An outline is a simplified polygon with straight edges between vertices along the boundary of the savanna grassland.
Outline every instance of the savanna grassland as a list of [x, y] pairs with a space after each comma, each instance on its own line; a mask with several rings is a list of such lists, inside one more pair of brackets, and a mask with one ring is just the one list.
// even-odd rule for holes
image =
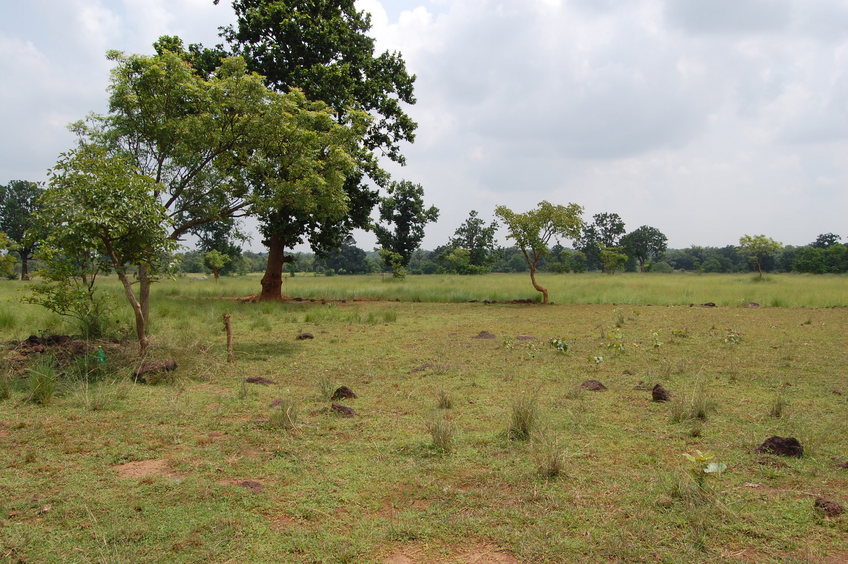
[[[5, 352], [0, 421], [0, 558], [14, 562], [617, 562], [843, 562], [848, 560], [848, 515], [828, 516], [813, 506], [817, 496], [848, 506], [848, 278], [777, 275], [762, 283], [745, 276], [622, 275], [541, 275], [555, 305], [503, 303], [534, 297], [526, 275], [488, 275], [483, 277], [425, 276], [394, 282], [375, 277], [297, 277], [285, 280], [287, 294], [318, 301], [252, 304], [233, 299], [258, 290], [256, 278], [164, 281], [156, 284], [151, 317], [152, 358], [176, 360], [179, 367], [154, 385], [134, 382], [134, 342], [89, 342], [76, 357], [59, 348], [31, 354], [13, 345]], [[31, 334], [74, 333], [73, 325], [17, 300], [21, 282], [0, 283], [0, 339], [17, 342]], [[799, 459], [754, 452], [771, 435], [798, 438], [805, 451]], [[357, 412], [350, 419], [329, 408], [334, 389], [348, 385], [359, 397], [337, 401]], [[222, 315], [232, 317], [235, 363], [227, 364]], [[707, 463], [686, 460], [698, 451], [711, 453], [721, 472], [704, 473]], [[672, 402], [653, 402], [650, 387], [658, 383], [672, 393]], [[116, 300], [118, 325], [127, 325], [125, 305]], [[601, 381], [607, 391], [582, 389], [585, 380]], [[565, 352], [548, 343], [555, 337], [568, 343]], [[94, 351], [99, 343], [106, 357], [102, 364]]]

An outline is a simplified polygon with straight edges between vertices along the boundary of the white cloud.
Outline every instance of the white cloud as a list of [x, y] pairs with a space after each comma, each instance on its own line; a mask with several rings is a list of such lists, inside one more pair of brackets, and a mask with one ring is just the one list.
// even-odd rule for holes
[[[378, 50], [400, 50], [416, 80], [417, 104], [408, 111], [419, 124], [416, 143], [405, 148], [408, 167], [388, 166], [395, 176], [424, 184], [427, 200], [442, 209], [439, 225], [427, 227], [426, 248], [444, 243], [472, 208], [488, 219], [498, 203], [525, 210], [542, 199], [583, 204], [588, 214], [614, 210], [626, 220], [629, 230], [648, 223], [665, 231], [672, 246], [731, 244], [743, 233], [761, 232], [790, 244], [806, 243], [822, 232], [845, 233], [844, 211], [848, 201], [848, 5], [842, 0], [791, 3], [787, 0], [635, 0], [624, 2], [609, 0], [357, 0], [357, 7], [370, 11]], [[150, 45], [159, 35], [176, 34], [190, 43], [216, 44], [218, 27], [235, 19], [226, 0], [216, 6], [209, 0], [38, 0], [15, 3], [0, 21], [0, 118], [10, 133], [0, 141], [0, 171], [9, 178], [40, 178], [70, 141], [63, 124], [105, 107], [109, 65], [103, 55], [108, 48], [150, 53]], [[360, 245], [368, 248], [374, 240], [362, 235]]]

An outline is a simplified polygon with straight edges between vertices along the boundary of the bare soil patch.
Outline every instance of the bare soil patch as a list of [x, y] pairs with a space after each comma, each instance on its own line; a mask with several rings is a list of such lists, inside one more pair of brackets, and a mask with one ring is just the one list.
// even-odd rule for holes
[[150, 459], [146, 460], [128, 462], [123, 464], [112, 466], [121, 478], [141, 478], [155, 476], [162, 476], [172, 478], [177, 478], [181, 475], [170, 470], [167, 460], [163, 459]]

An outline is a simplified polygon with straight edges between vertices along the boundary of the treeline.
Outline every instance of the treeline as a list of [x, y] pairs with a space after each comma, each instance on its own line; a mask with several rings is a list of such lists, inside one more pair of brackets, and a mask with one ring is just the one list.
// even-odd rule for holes
[[[848, 272], [848, 245], [840, 243], [837, 236], [826, 234], [807, 246], [787, 246], [763, 258], [763, 270], [774, 273], [789, 272], [820, 274]], [[659, 260], [646, 265], [646, 271], [666, 273], [677, 271], [713, 273], [743, 273], [757, 271], [756, 266], [740, 246], [729, 245], [724, 247], [694, 246], [683, 249], [668, 249]], [[526, 273], [529, 269], [520, 250], [514, 247], [496, 249], [497, 259], [487, 268], [469, 270], [468, 265], [456, 260], [455, 249], [446, 246], [431, 250], [419, 249], [413, 253], [408, 268], [409, 274], [469, 274], [489, 272], [510, 273]], [[336, 252], [323, 257], [307, 252], [293, 253], [287, 267], [289, 273], [313, 273], [331, 276], [338, 275], [390, 272], [378, 252], [368, 252], [348, 243]], [[540, 262], [540, 271], [554, 273], [602, 271], [602, 264], [592, 264], [583, 251], [553, 245], [549, 255]], [[240, 275], [264, 270], [268, 254], [245, 251], [229, 263], [220, 273], [226, 275]], [[203, 252], [194, 250], [178, 255], [178, 272], [211, 274], [211, 270], [203, 265]], [[621, 270], [628, 272], [639, 272], [639, 263], [635, 257], [629, 255]]]

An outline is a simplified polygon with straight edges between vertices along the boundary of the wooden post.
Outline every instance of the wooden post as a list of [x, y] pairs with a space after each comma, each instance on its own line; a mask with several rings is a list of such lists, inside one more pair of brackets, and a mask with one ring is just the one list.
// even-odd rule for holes
[[226, 331], [227, 345], [227, 362], [231, 364], [234, 363], [233, 341], [232, 336], [231, 318], [230, 314], [224, 314], [223, 317], [224, 327]]

